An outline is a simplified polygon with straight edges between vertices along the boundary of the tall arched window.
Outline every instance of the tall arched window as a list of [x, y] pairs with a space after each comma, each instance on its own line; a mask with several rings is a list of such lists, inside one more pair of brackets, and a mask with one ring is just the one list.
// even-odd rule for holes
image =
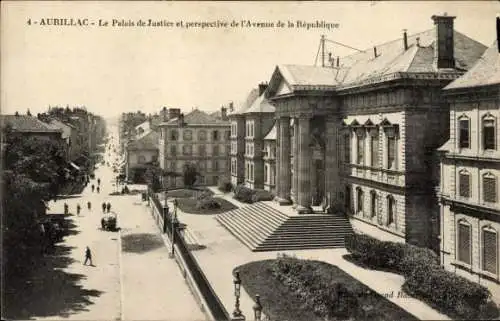
[[387, 196], [387, 225], [397, 224], [396, 223], [396, 202], [393, 196], [392, 195], [388, 195], [390, 196]]
[[175, 145], [171, 145], [170, 149], [171, 153], [172, 156], [176, 156], [177, 154], [177, 146]]
[[179, 140], [178, 139], [178, 131], [175, 129], [174, 129], [170, 131], [170, 140], [175, 141]]
[[370, 200], [371, 205], [371, 209], [370, 216], [372, 218], [376, 217], [378, 212], [378, 198], [376, 192], [372, 190], [370, 193], [370, 197], [371, 201]]
[[470, 148], [470, 120], [467, 116], [463, 115], [458, 118], [458, 127], [457, 125], [458, 131], [458, 148]]
[[471, 192], [470, 194], [471, 188], [471, 178], [470, 174], [467, 170], [463, 169], [463, 170], [459, 171], [459, 177], [458, 181], [459, 185], [459, 195], [460, 197], [469, 198], [471, 197]]
[[356, 191], [357, 208], [356, 212], [359, 213], [363, 213], [364, 205], [364, 194], [361, 188], [357, 186]]
[[186, 128], [183, 132], [183, 140], [187, 141], [191, 141], [192, 139], [192, 130], [187, 130]]
[[497, 184], [497, 180], [496, 176], [491, 173], [487, 173], [482, 176], [483, 187], [482, 192], [483, 190], [483, 201], [486, 202], [496, 203], [497, 201], [498, 189]]
[[207, 134], [205, 130], [202, 130], [198, 131], [198, 140], [201, 141], [206, 141], [207, 137]]
[[482, 270], [494, 274], [498, 274], [498, 236], [497, 231], [490, 226], [486, 226], [482, 228]]
[[496, 143], [495, 139], [496, 133], [496, 125], [495, 118], [490, 114], [488, 114], [483, 117], [482, 122], [482, 139], [483, 149], [486, 150], [495, 150], [496, 148]]
[[471, 224], [464, 220], [459, 220], [457, 224], [457, 257], [458, 261], [465, 263], [470, 265], [472, 260], [471, 255], [472, 257], [472, 241], [471, 236], [472, 238]]

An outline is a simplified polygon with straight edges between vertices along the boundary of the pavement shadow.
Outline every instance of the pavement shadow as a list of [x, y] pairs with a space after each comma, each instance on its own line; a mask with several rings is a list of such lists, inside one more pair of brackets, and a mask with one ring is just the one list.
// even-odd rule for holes
[[86, 311], [88, 306], [92, 304], [92, 299], [100, 296], [103, 292], [93, 289], [85, 289], [78, 283], [87, 276], [80, 274], [69, 273], [62, 271], [75, 261], [71, 256], [72, 247], [57, 244], [52, 251], [43, 255], [41, 249], [30, 248], [31, 253], [21, 262], [9, 262], [5, 268], [3, 312], [3, 319], [30, 320], [45, 317], [66, 318], [81, 311]]
[[75, 194], [73, 195], [59, 195], [57, 196], [57, 200], [63, 200], [68, 199], [79, 198], [83, 196], [79, 194]]
[[164, 243], [162, 238], [158, 235], [154, 234], [142, 233], [135, 234], [122, 235], [122, 250], [125, 252], [140, 254], [144, 253], [160, 248], [164, 247]]

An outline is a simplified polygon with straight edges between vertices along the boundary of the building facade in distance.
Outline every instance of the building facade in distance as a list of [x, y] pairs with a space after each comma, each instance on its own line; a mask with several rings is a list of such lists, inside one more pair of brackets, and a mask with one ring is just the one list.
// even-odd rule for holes
[[[229, 169], [229, 147], [230, 125], [227, 115], [227, 110], [223, 106], [220, 119], [210, 115], [200, 110], [196, 109], [185, 115], [176, 108], [169, 108], [168, 115], [164, 113], [165, 121], [159, 124], [160, 131], [159, 144], [160, 167], [167, 172], [182, 174], [185, 165], [189, 163], [195, 166], [200, 174], [197, 184], [202, 185], [217, 185], [220, 179], [227, 176]], [[164, 185], [169, 188], [179, 187], [183, 185], [182, 176], [176, 177], [168, 176]]]
[[445, 268], [487, 286], [495, 297], [500, 297], [499, 256], [500, 212], [500, 150], [499, 146], [500, 138], [499, 122], [500, 118], [500, 46], [496, 41], [484, 54], [477, 64], [464, 75], [444, 88], [444, 92], [450, 104], [450, 139], [440, 148], [442, 152], [440, 193], [441, 199], [441, 261]]

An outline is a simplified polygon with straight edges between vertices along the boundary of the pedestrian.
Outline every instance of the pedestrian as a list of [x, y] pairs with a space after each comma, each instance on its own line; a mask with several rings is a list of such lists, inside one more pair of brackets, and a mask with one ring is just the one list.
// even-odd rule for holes
[[76, 206], [77, 211], [77, 215], [79, 215], [81, 210], [81, 208], [80, 204], [77, 204], [77, 208]]
[[98, 185], [96, 189], [98, 194], [99, 192], [100, 194], [100, 188]]
[[67, 215], [68, 215], [69, 209], [68, 204], [66, 203], [64, 203], [64, 214]]
[[91, 187], [92, 192], [94, 192], [95, 188], [94, 184], [92, 184]]
[[109, 213], [111, 208], [111, 204], [108, 202], [106, 205], [107, 212]]
[[107, 205], [104, 201], [102, 204], [102, 209], [104, 214], [106, 211]]
[[91, 210], [91, 202], [89, 201], [87, 202], [88, 210]]
[[100, 186], [100, 182], [101, 182], [100, 178], [97, 179], [98, 186]]
[[89, 247], [87, 245], [85, 252], [85, 259], [83, 265], [86, 265], [89, 260], [90, 262], [90, 266], [93, 266], [92, 257], [91, 251]]

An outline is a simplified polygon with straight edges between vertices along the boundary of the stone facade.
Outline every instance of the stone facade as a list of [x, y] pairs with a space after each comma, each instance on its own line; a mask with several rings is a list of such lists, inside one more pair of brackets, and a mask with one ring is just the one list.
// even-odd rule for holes
[[493, 297], [500, 298], [499, 247], [500, 217], [500, 189], [499, 185], [500, 173], [500, 131], [498, 121], [500, 117], [500, 82], [490, 82], [491, 79], [499, 79], [500, 71], [500, 48], [495, 44], [485, 52], [481, 61], [462, 77], [445, 88], [444, 92], [450, 105], [449, 121], [450, 125], [449, 140], [442, 146], [440, 195], [441, 205], [441, 245], [440, 249], [441, 261], [445, 268], [486, 286], [491, 290]]
[[[160, 136], [159, 140], [160, 152], [160, 167], [167, 171], [182, 174], [185, 163], [195, 164], [200, 175], [197, 185], [217, 185], [222, 178], [226, 177], [230, 169], [229, 155], [230, 149], [230, 123], [225, 115], [225, 109], [223, 113], [223, 118], [215, 118], [202, 111], [197, 109], [186, 115], [180, 114], [175, 114], [171, 115], [170, 119], [160, 124]], [[170, 176], [165, 184], [169, 188], [179, 187], [183, 186], [182, 177], [174, 178]]]

